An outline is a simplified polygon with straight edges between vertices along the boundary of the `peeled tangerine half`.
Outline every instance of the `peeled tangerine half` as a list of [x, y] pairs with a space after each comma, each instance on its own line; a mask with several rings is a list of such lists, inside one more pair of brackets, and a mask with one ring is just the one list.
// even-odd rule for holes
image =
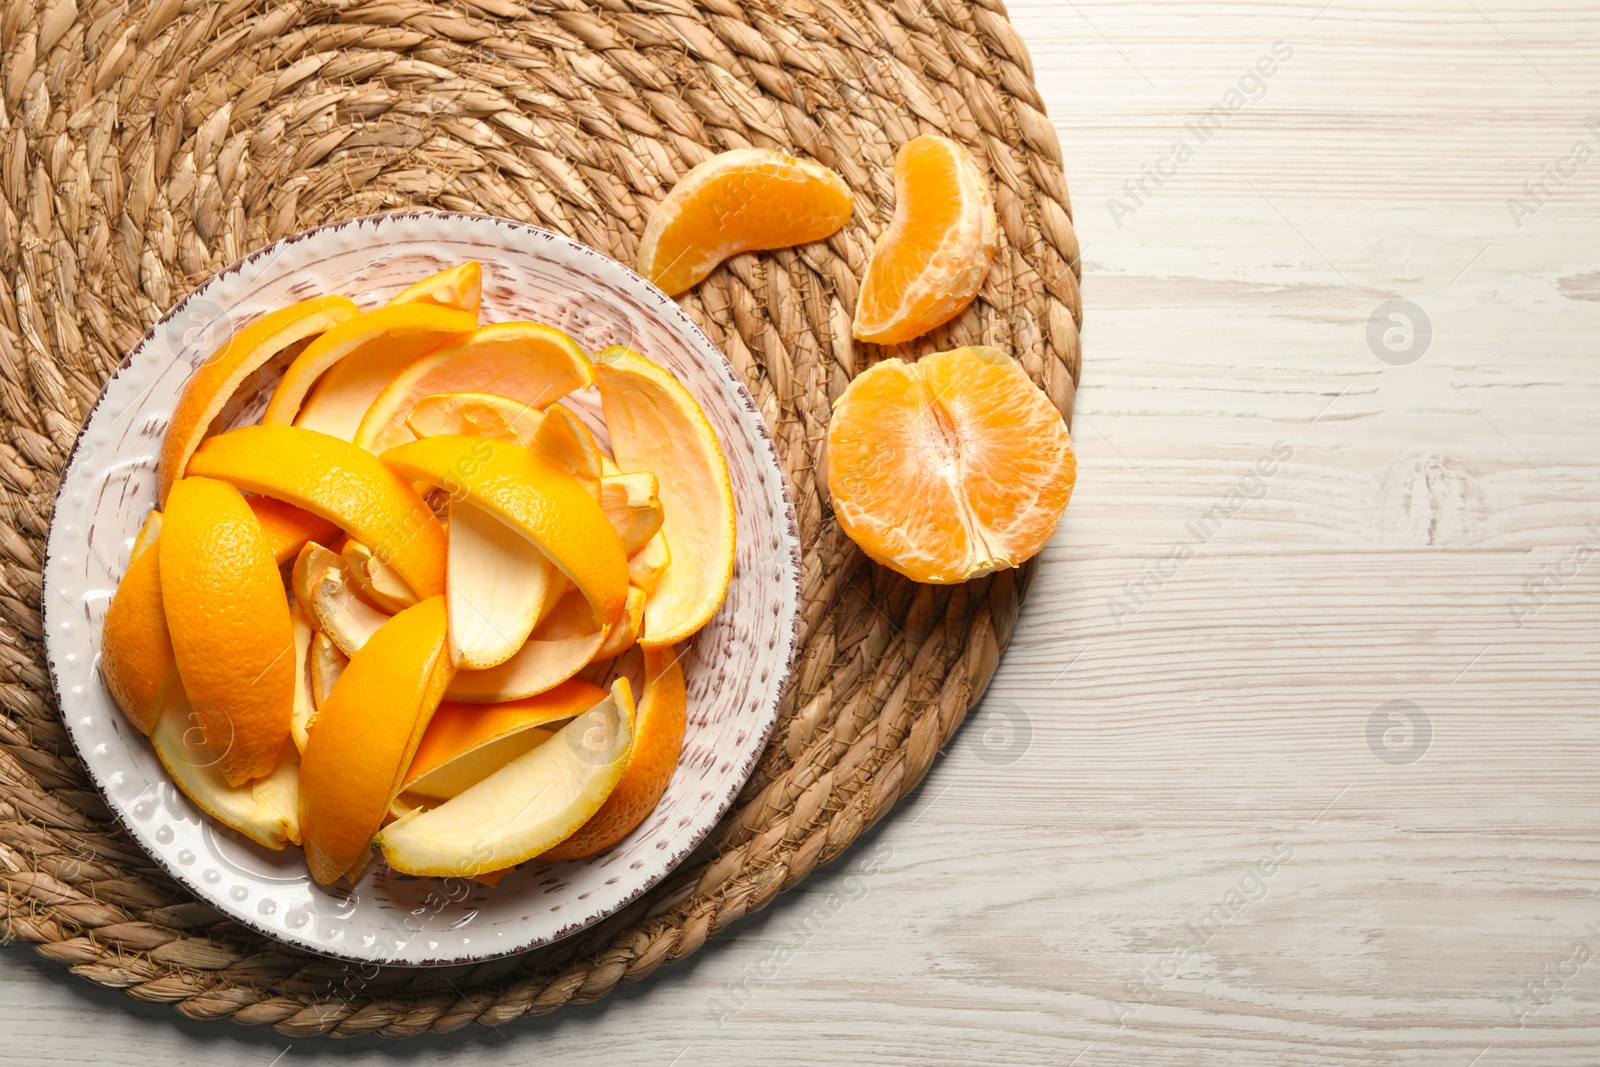
[[501, 870], [539, 855], [577, 831], [602, 807], [626, 771], [633, 743], [635, 707], [628, 679], [618, 678], [608, 697], [572, 719], [561, 731], [441, 805], [425, 811], [414, 810], [383, 829], [377, 840], [389, 865], [397, 871], [417, 875], [469, 877]]
[[985, 178], [965, 148], [946, 137], [922, 136], [905, 143], [898, 152], [895, 167], [896, 204], [891, 224], [876, 241], [860, 288], [852, 333], [859, 340], [888, 344], [908, 341], [948, 321], [964, 310], [978, 292], [993, 260], [998, 236], [997, 221]]
[[655, 476], [662, 520], [659, 529], [671, 557], [646, 600], [639, 643], [646, 647], [667, 647], [695, 633], [716, 613], [726, 596], [733, 572], [736, 532], [733, 494], [726, 461], [711, 425], [692, 396], [671, 373], [626, 348], [612, 347], [595, 354], [597, 381], [616, 464], [624, 472], [651, 471]]
[[374, 837], [391, 806], [453, 672], [446, 637], [446, 616], [443, 597], [432, 597], [393, 617], [351, 658], [316, 716], [300, 764], [298, 817], [308, 864], [319, 885], [359, 875]]
[[[1012, 358], [992, 348], [971, 347], [930, 355], [911, 365], [894, 358], [878, 363], [855, 379], [835, 403], [827, 440], [827, 476], [835, 514], [845, 532], [873, 559], [916, 581], [940, 584], [959, 582], [1025, 561], [1039, 551], [1054, 533], [1070, 497], [1076, 470], [1069, 434], [1058, 411]], [[672, 540], [675, 567], [679, 542]]]
[[719, 154], [693, 168], [674, 187], [650, 216], [641, 241], [638, 260], [639, 272], [669, 295], [677, 295], [704, 279], [724, 259], [742, 252], [780, 248], [820, 240], [839, 230], [850, 217], [854, 199], [844, 180], [826, 167], [763, 149], [739, 149]]

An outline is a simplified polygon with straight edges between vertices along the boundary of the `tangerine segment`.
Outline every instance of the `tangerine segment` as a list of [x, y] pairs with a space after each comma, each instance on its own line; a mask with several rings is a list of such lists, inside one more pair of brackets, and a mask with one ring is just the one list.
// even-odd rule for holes
[[246, 491], [286, 501], [332, 522], [369, 547], [376, 557], [390, 564], [420, 598], [438, 595], [444, 590], [446, 540], [443, 528], [410, 484], [370, 453], [343, 440], [298, 427], [276, 425], [243, 427], [207, 440], [190, 461], [192, 472], [231, 483]]
[[237, 488], [205, 477], [186, 477], [173, 485], [157, 545], [162, 603], [181, 680], [221, 772], [231, 786], [272, 773], [290, 732], [295, 690], [293, 632], [288, 602], [280, 575], [258, 521]]
[[385, 817], [453, 672], [446, 639], [446, 615], [443, 597], [432, 597], [390, 619], [349, 661], [315, 719], [300, 765], [298, 818], [308, 864], [317, 883], [328, 884], [343, 876], [358, 877], [360, 863]]
[[613, 623], [623, 611], [627, 589], [627, 561], [620, 541], [599, 504], [570, 474], [512, 442], [459, 435], [441, 435], [413, 441], [384, 452], [383, 459], [402, 478], [445, 489], [456, 500], [479, 507], [522, 534], [586, 596], [599, 627]]
[[160, 586], [159, 553], [154, 550], [162, 523], [162, 512], [151, 512], [134, 546], [131, 561], [107, 608], [102, 630], [101, 672], [115, 701], [131, 722], [148, 735], [177, 685], [176, 663], [167, 627]]
[[910, 340], [946, 322], [962, 312], [978, 292], [993, 260], [998, 234], [997, 221], [987, 184], [975, 161], [963, 146], [941, 136], [920, 136], [900, 147], [895, 164], [896, 206], [891, 223], [876, 242], [861, 285], [852, 333], [859, 340], [888, 344]]
[[414, 303], [427, 304], [464, 311], [477, 315], [480, 309], [482, 282], [482, 269], [478, 261], [470, 260], [426, 277], [403, 290], [389, 301], [390, 305]]
[[644, 649], [644, 685], [636, 710], [635, 737], [627, 766], [619, 782], [598, 811], [578, 831], [540, 856], [547, 861], [566, 860], [589, 856], [622, 840], [645, 820], [658, 804], [677, 768], [686, 726], [686, 688], [677, 648]]
[[845, 532], [872, 558], [917, 581], [942, 584], [958, 582], [1025, 561], [1039, 551], [1054, 533], [1074, 486], [1076, 469], [1068, 431], [1058, 411], [1011, 358], [991, 348], [975, 347], [931, 355], [912, 365], [890, 358], [857, 377], [835, 403], [828, 435], [828, 478], [835, 514]]
[[332, 295], [308, 300], [265, 314], [234, 334], [197, 370], [186, 386], [164, 438], [158, 464], [158, 497], [163, 507], [172, 484], [185, 473], [184, 468], [219, 413], [247, 377], [282, 351], [356, 316], [360, 309], [344, 296]]
[[298, 424], [350, 440], [373, 399], [404, 366], [457, 336], [473, 331], [477, 314], [428, 304], [411, 303], [387, 305], [358, 315], [325, 332], [296, 357], [277, 386], [261, 419], [264, 425]]
[[639, 272], [669, 295], [677, 295], [704, 279], [722, 260], [741, 252], [779, 248], [820, 240], [839, 230], [850, 217], [854, 197], [841, 177], [826, 167], [767, 150], [741, 149], [721, 153], [693, 168], [674, 187], [650, 217], [641, 240], [638, 260]]
[[726, 461], [711, 425], [693, 397], [671, 373], [620, 345], [596, 353], [598, 388], [617, 466], [628, 472], [650, 471], [656, 475], [662, 519], [660, 530], [671, 549], [670, 561], [647, 599], [639, 643], [649, 647], [669, 646], [692, 635], [716, 613], [726, 596], [732, 576], [737, 542], [733, 492]]
[[573, 391], [586, 388], [594, 383], [594, 370], [586, 353], [567, 335], [556, 328], [529, 322], [509, 322], [483, 326], [389, 376], [364, 412], [351, 440], [377, 453], [410, 440], [415, 436], [406, 421], [419, 401], [430, 395], [470, 390], [496, 395], [538, 410]]

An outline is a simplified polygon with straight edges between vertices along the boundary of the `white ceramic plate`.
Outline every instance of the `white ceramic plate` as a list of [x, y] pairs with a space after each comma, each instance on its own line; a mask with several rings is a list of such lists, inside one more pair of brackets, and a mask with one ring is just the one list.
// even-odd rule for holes
[[[184, 300], [151, 330], [110, 380], [79, 439], [56, 501], [44, 576], [46, 647], [62, 713], [90, 775], [133, 837], [188, 890], [246, 926], [309, 951], [364, 963], [441, 965], [483, 960], [550, 943], [605, 917], [652, 886], [699, 843], [731, 804], [767, 741], [790, 670], [798, 634], [800, 558], [796, 522], [775, 450], [754, 402], [727, 360], [669, 298], [612, 258], [553, 233], [500, 218], [416, 211], [331, 224], [283, 240], [226, 269]], [[673, 371], [701, 403], [726, 452], [738, 507], [738, 552], [732, 587], [723, 608], [685, 649], [689, 720], [679, 768], [659, 806], [642, 826], [617, 846], [583, 861], [526, 865], [491, 890], [464, 879], [415, 878], [392, 872], [376, 859], [353, 889], [315, 886], [298, 849], [268, 852], [214, 823], [177, 791], [146, 740], [116, 710], [97, 668], [102, 620], [139, 526], [155, 500], [155, 465], [162, 435], [191, 371], [232, 331], [262, 313], [317, 294], [343, 292], [363, 307], [376, 306], [420, 276], [471, 258], [485, 270], [482, 321], [534, 320], [562, 327], [588, 349], [623, 343]], [[234, 424], [255, 421], [272, 382], [254, 382], [259, 399], [234, 415]], [[596, 398], [579, 396], [572, 406], [598, 427]]]

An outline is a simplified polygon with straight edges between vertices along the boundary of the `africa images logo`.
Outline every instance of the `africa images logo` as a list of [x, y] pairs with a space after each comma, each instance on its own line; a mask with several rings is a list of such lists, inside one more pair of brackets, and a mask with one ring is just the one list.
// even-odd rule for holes
[[1138, 613], [1167, 582], [1175, 578], [1185, 563], [1216, 536], [1228, 519], [1242, 511], [1250, 502], [1262, 499], [1269, 491], [1268, 482], [1294, 454], [1294, 447], [1280, 439], [1248, 469], [1237, 480], [1210, 508], [1185, 524], [1185, 532], [1190, 536], [1174, 542], [1165, 556], [1145, 564], [1138, 578], [1125, 581], [1121, 595], [1108, 596], [1107, 607], [1116, 628], [1120, 630], [1128, 618]]
[[1154, 163], [1141, 166], [1141, 176], [1123, 182], [1124, 199], [1114, 196], [1107, 199], [1107, 208], [1113, 222], [1121, 229], [1125, 218], [1138, 212], [1168, 180], [1177, 176], [1180, 168], [1195, 156], [1199, 147], [1211, 140], [1236, 113], [1265, 97], [1268, 91], [1268, 82], [1294, 54], [1293, 46], [1280, 39], [1237, 79], [1236, 84], [1224, 92], [1218, 102], [1212, 104], [1194, 120], [1186, 123], [1184, 128], [1190, 136], [1179, 137]]
[[[1570, 180], [1575, 179], [1581, 170], [1594, 158], [1595, 148], [1586, 137], [1573, 141], [1566, 153], [1543, 166], [1539, 175], [1524, 182], [1521, 196], [1510, 196], [1505, 203], [1512, 219], [1518, 230], [1524, 226], [1527, 219], [1538, 214], [1555, 196], [1557, 191]], [[1600, 141], [1600, 117], [1589, 119], [1582, 129]]]

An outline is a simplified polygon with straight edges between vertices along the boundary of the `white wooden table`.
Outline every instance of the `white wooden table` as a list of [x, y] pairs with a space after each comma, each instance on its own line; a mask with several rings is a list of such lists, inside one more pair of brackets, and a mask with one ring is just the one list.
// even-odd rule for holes
[[[525, 1063], [554, 1059], [629, 1064], [1246, 1064], [1582, 1064], [1600, 1059], [1600, 709], [1600, 350], [1600, 122], [1600, 10], [1578, 0], [1361, 0], [1196, 4], [1188, 0], [1025, 0], [1012, 8], [1063, 142], [1084, 252], [1087, 353], [1075, 429], [1080, 486], [985, 705], [910, 802], [838, 862], [692, 958], [602, 1002], [506, 1027], [406, 1043], [289, 1041], [270, 1031], [189, 1022], [88, 985], [19, 946], [0, 955], [0, 1062], [22, 1064]], [[1389, 300], [1411, 301], [1409, 318], [1371, 320]]]

